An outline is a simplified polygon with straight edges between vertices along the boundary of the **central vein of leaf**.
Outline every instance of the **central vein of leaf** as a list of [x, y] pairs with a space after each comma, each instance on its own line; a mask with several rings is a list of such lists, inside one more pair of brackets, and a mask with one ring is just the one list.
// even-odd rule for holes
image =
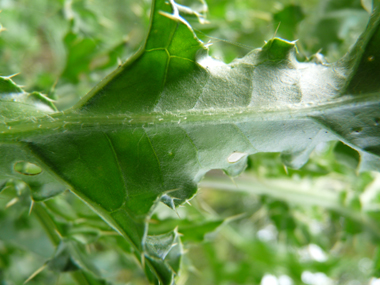
[[199, 125], [229, 123], [235, 123], [253, 121], [270, 121], [293, 120], [303, 119], [320, 114], [329, 109], [338, 108], [346, 108], [378, 104], [378, 94], [367, 94], [360, 97], [342, 97], [324, 105], [311, 106], [295, 105], [291, 108], [276, 110], [274, 109], [270, 110], [266, 109], [262, 110], [255, 108], [196, 109], [189, 110], [184, 112], [157, 112], [134, 114], [94, 115], [86, 113], [62, 112], [42, 117], [10, 122], [0, 125], [0, 142], [10, 142], [19, 141], [30, 136], [51, 133], [57, 133], [71, 131], [82, 131], [86, 132], [108, 130], [112, 129], [116, 131], [122, 128], [138, 128], [147, 127], [155, 125], [174, 125], [195, 124]]

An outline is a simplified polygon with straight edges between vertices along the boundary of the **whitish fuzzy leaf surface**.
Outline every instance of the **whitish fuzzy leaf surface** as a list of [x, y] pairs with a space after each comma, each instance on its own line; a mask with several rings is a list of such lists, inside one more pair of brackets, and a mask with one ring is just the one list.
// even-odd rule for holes
[[[181, 252], [176, 232], [155, 236], [147, 236], [148, 226], [147, 221], [155, 204], [160, 200], [172, 208], [193, 197], [197, 189], [197, 184], [209, 169], [223, 169], [231, 175], [237, 175], [245, 168], [247, 155], [259, 152], [282, 152], [285, 164], [297, 168], [303, 165], [316, 145], [331, 140], [340, 140], [362, 153], [361, 169], [380, 170], [379, 155], [379, 82], [377, 72], [380, 66], [377, 48], [379, 40], [379, 9], [375, 10], [367, 30], [352, 52], [338, 64], [323, 64], [319, 62], [298, 62], [295, 56], [295, 43], [277, 38], [270, 39], [262, 48], [254, 50], [242, 58], [226, 64], [208, 56], [206, 48], [196, 37], [188, 23], [180, 16], [177, 5], [173, 1], [155, 0], [152, 7], [152, 20], [148, 38], [139, 52], [100, 83], [72, 109], [54, 113], [51, 104], [38, 94], [28, 98], [17, 86], [11, 90], [3, 83], [0, 90], [2, 97], [0, 136], [2, 179], [11, 178], [23, 179], [28, 183], [62, 183], [85, 201], [105, 220], [128, 240], [134, 247], [136, 256], [145, 267], [146, 273], [154, 283], [171, 284], [178, 269]], [[13, 169], [18, 161], [30, 162], [42, 168], [42, 173], [33, 176], [33, 181]], [[60, 191], [52, 191], [39, 196], [46, 198]], [[10, 103], [9, 98], [23, 101]]]

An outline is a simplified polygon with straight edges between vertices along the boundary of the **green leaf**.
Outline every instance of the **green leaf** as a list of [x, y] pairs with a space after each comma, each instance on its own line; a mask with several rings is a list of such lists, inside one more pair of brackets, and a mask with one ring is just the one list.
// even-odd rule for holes
[[173, 230], [177, 227], [177, 231], [181, 234], [181, 240], [184, 242], [202, 242], [207, 234], [214, 231], [223, 224], [224, 220], [223, 219], [212, 221], [194, 221], [186, 219], [174, 220], [176, 219], [164, 219], [164, 220], [150, 224], [149, 227], [149, 232], [151, 235], [161, 233], [166, 231]]
[[0, 76], [0, 100], [1, 104], [0, 106], [1, 122], [5, 124], [10, 121], [15, 120], [19, 120], [25, 117], [32, 119], [33, 117], [37, 117], [45, 115], [57, 111], [54, 105], [51, 100], [41, 94], [37, 92], [27, 93], [14, 83], [10, 77], [4, 77]]
[[[262, 48], [252, 51], [242, 58], [226, 64], [207, 55], [207, 48], [195, 35], [191, 27], [179, 14], [179, 6], [172, 1], [157, 0], [152, 3], [151, 25], [147, 39], [140, 51], [101, 82], [74, 107], [64, 112], [56, 112], [51, 102], [43, 96], [35, 93], [27, 94], [7, 78], [2, 78], [0, 82], [1, 105], [0, 110], [0, 151], [4, 158], [0, 164], [2, 179], [22, 179], [28, 184], [41, 200], [59, 193], [67, 187], [88, 204], [110, 225], [130, 242], [140, 263], [144, 265], [146, 273], [154, 283], [172, 284], [178, 271], [181, 252], [179, 239], [175, 231], [164, 235], [148, 236], [148, 220], [155, 206], [160, 201], [172, 208], [192, 198], [203, 175], [211, 169], [222, 169], [230, 175], [236, 175], [245, 169], [247, 155], [259, 152], [281, 152], [284, 163], [291, 167], [298, 168], [305, 164], [316, 145], [333, 140], [340, 140], [361, 153], [361, 170], [380, 170], [379, 107], [379, 86], [375, 76], [378, 62], [375, 46], [378, 40], [379, 10], [374, 11], [369, 27], [351, 53], [338, 64], [329, 64], [297, 61], [295, 43], [277, 38], [270, 39]], [[36, 175], [26, 175], [13, 167], [20, 161], [40, 167], [43, 171]], [[363, 83], [362, 73], [369, 77], [368, 85]], [[77, 81], [79, 69], [71, 80]], [[368, 58], [374, 53], [375, 58], [368, 63]], [[281, 228], [282, 221], [273, 216]], [[49, 190], [41, 189], [48, 184]]]
[[360, 158], [358, 152], [357, 152], [353, 149], [340, 142], [338, 143], [337, 143], [334, 149], [334, 153], [336, 157], [337, 160], [343, 164], [348, 166], [354, 169], [358, 166]]
[[63, 272], [67, 272], [79, 270], [80, 267], [73, 261], [69, 250], [63, 241], [58, 247], [56, 252], [53, 258], [48, 262], [48, 266], [50, 270], [56, 271], [60, 273]]
[[295, 32], [298, 24], [303, 20], [305, 16], [303, 10], [302, 12], [302, 7], [301, 7], [297, 5], [291, 4], [287, 6], [286, 6], [280, 11], [273, 15], [273, 16], [275, 23], [278, 23], [278, 36], [289, 39], [294, 39], [295, 41], [294, 34]]
[[84, 278], [87, 282], [83, 284], [91, 284], [95, 285], [100, 284], [108, 284], [99, 277], [100, 273], [96, 267], [92, 263], [86, 255], [83, 246], [78, 242], [74, 240], [66, 239], [60, 242], [53, 257], [47, 263], [48, 268], [53, 271], [61, 273], [68, 272], [77, 272], [74, 278]]
[[[15, 144], [0, 143], [0, 152], [2, 156], [2, 161], [7, 163], [0, 163], [0, 185], [5, 184], [9, 179], [22, 180], [27, 182], [32, 191], [33, 200], [43, 200], [60, 193], [67, 188], [55, 179], [52, 174], [42, 170], [39, 165], [40, 161], [25, 148], [25, 143], [20, 142]], [[57, 111], [51, 100], [41, 94], [36, 92], [28, 93], [16, 84], [8, 77], [0, 77], [0, 120], [4, 129], [11, 130], [12, 127], [8, 125], [10, 122], [24, 119], [30, 122], [35, 123], [38, 117], [44, 116], [48, 116], [51, 120], [55, 120], [48, 115]]]

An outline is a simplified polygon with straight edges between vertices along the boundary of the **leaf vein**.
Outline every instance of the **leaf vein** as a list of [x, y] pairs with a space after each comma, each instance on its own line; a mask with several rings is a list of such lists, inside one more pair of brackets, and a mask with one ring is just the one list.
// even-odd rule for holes
[[120, 165], [120, 160], [117, 154], [113, 143], [109, 135], [103, 132], [104, 135], [111, 149], [119, 171], [122, 179], [125, 191], [125, 194], [123, 203], [121, 207], [120, 208], [123, 206], [128, 195], [128, 191], [126, 182], [123, 173], [122, 169]]
[[157, 161], [159, 171], [161, 179], [161, 184], [162, 188], [164, 185], [163, 180], [164, 182], [163, 175], [163, 174], [160, 161], [157, 155], [156, 151], [153, 146], [151, 139], [146, 131], [146, 130], [144, 127], [143, 129], [148, 140], [150, 146], [154, 154]]

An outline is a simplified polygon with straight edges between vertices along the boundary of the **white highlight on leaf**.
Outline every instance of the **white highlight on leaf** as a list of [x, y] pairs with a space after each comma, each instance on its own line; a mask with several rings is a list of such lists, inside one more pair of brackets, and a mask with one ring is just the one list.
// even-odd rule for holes
[[54, 111], [50, 106], [44, 103], [37, 102], [34, 104], [36, 108], [37, 109], [43, 112], [48, 112], [50, 113]]
[[197, 58], [197, 63], [207, 70], [212, 74], [216, 76], [221, 76], [220, 73], [221, 72], [226, 71], [223, 69], [221, 69], [227, 65], [225, 63], [221, 61], [206, 55], [203, 55], [203, 54]]
[[239, 152], [233, 152], [227, 159], [228, 162], [231, 163], [235, 163], [242, 159], [243, 157], [247, 156], [247, 153]]

